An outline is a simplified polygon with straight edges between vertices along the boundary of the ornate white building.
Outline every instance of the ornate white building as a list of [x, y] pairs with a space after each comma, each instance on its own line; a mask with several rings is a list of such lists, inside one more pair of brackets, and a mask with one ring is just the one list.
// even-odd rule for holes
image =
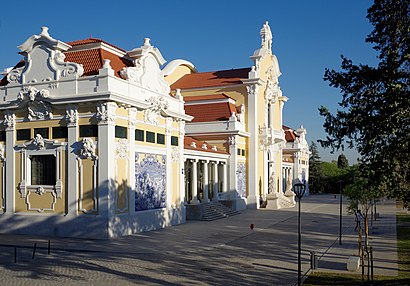
[[[272, 34], [266, 22], [261, 30], [262, 43], [252, 56], [253, 66], [249, 68], [210, 72], [198, 72], [192, 63], [182, 60], [174, 60], [166, 65], [161, 53], [146, 38], [140, 47], [127, 51], [99, 39], [88, 39], [65, 43], [50, 36], [45, 26], [40, 33], [27, 39], [19, 48], [24, 58], [12, 68], [6, 69], [0, 83], [0, 167], [1, 209], [0, 220], [1, 232], [78, 237], [109, 238], [184, 223], [187, 218], [204, 219], [203, 209], [210, 205], [238, 210], [263, 206], [277, 208], [294, 206], [293, 193], [286, 190], [288, 174], [292, 173], [292, 178], [304, 181], [308, 179], [307, 153], [304, 129], [292, 131], [295, 137], [293, 141], [288, 140], [282, 125], [282, 110], [287, 99], [280, 90], [278, 78], [281, 74], [276, 56], [272, 54]], [[292, 163], [287, 159], [291, 153]]]

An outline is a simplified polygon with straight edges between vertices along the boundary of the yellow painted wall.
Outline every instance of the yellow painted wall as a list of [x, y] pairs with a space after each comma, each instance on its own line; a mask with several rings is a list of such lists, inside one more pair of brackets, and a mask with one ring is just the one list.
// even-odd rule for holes
[[117, 164], [115, 184], [116, 187], [115, 191], [116, 201], [116, 213], [121, 213], [128, 212], [128, 191], [130, 188], [129, 181], [129, 166], [127, 158], [117, 158]]
[[[42, 195], [27, 191], [27, 198], [21, 198], [21, 195], [18, 189], [18, 185], [21, 180], [21, 153], [16, 151], [15, 156], [16, 173], [15, 176], [16, 180], [15, 199], [15, 206], [16, 212], [33, 212], [38, 213], [34, 210], [29, 211], [28, 202], [31, 209], [36, 208], [42, 209], [45, 208], [51, 208], [53, 200], [53, 195], [48, 192]], [[63, 189], [61, 198], [56, 198], [54, 207], [54, 211], [48, 210], [43, 212], [48, 213], [64, 213], [66, 209], [65, 191], [66, 185], [63, 183], [66, 182], [66, 171], [64, 166], [66, 165], [66, 152], [62, 152], [61, 157], [63, 169], [62, 174]]]
[[80, 201], [78, 206], [80, 214], [83, 210], [87, 211], [91, 211], [94, 207], [94, 196], [93, 189], [94, 173], [93, 169], [94, 161], [90, 159], [84, 159], [80, 161], [82, 165], [81, 172], [82, 179], [83, 180], [79, 181], [80, 187], [78, 191], [78, 197], [81, 198], [81, 205], [80, 207]]
[[181, 200], [180, 195], [180, 191], [181, 187], [180, 184], [181, 168], [179, 163], [177, 162], [172, 162], [171, 179], [172, 201], [173, 204], [178, 204]]
[[165, 81], [170, 85], [171, 85], [182, 77], [187, 74], [191, 74], [192, 72], [190, 68], [188, 66], [184, 65], [180, 65], [169, 75], [165, 77]]

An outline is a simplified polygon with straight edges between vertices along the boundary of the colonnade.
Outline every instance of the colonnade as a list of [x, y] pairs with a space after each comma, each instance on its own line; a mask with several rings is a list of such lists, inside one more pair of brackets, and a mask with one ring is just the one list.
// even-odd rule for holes
[[187, 159], [185, 163], [185, 198], [186, 202], [192, 204], [204, 203], [212, 201], [217, 201], [219, 193], [227, 192], [227, 166], [226, 162], [213, 160], [191, 159]]

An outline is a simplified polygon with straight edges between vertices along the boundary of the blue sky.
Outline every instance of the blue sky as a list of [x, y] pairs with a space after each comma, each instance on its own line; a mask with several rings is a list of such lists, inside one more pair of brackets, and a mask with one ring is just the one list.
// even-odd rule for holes
[[[365, 43], [364, 38], [371, 32], [372, 27], [366, 18], [367, 9], [373, 2], [365, 0], [312, 0], [308, 1], [300, 0], [228, 1], [218, 0], [196, 1], [192, 0], [156, 1], [80, 1], [76, 0], [59, 2], [53, 1], [4, 1], [0, 7], [0, 70], [13, 65], [21, 59], [16, 47], [24, 42], [29, 36], [40, 33], [40, 26], [48, 26], [50, 35], [65, 42], [92, 37], [103, 39], [126, 50], [130, 50], [141, 45], [144, 37], [150, 37], [153, 45], [159, 48], [167, 62], [179, 58], [191, 61], [199, 71], [209, 71], [235, 68], [248, 67], [253, 64], [249, 57], [260, 45], [260, 29], [265, 21], [269, 21], [273, 36], [273, 53], [277, 55], [282, 73], [279, 81], [283, 92], [289, 99], [284, 108], [284, 124], [296, 128], [302, 124], [307, 128], [309, 142], [326, 136], [322, 127], [323, 121], [318, 112], [318, 106], [324, 105], [334, 112], [341, 97], [337, 89], [330, 88], [323, 78], [325, 68], [340, 69], [340, 55], [343, 54], [357, 63], [376, 64], [376, 55], [369, 44]], [[338, 153], [331, 155], [328, 150], [319, 150], [323, 160], [336, 160]], [[345, 151], [350, 163], [354, 163], [356, 157], [354, 152]]]

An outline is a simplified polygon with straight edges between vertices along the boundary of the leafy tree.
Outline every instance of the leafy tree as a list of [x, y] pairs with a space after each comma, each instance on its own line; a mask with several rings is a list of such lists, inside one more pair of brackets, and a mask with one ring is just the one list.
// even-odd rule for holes
[[321, 177], [321, 163], [319, 154], [316, 143], [312, 141], [309, 147], [309, 149], [311, 153], [309, 159], [309, 186], [310, 192], [314, 193], [318, 193], [320, 192], [319, 187], [319, 185]]
[[343, 153], [338, 156], [337, 164], [338, 168], [343, 169], [347, 168], [349, 165], [348, 160], [344, 154]]
[[326, 69], [324, 79], [329, 82], [330, 86], [340, 89], [343, 98], [339, 104], [342, 109], [333, 114], [325, 107], [321, 106], [319, 110], [321, 115], [325, 117], [324, 128], [328, 135], [325, 140], [318, 140], [323, 147], [331, 147], [332, 151], [344, 148], [345, 142], [349, 148], [356, 147], [360, 155], [360, 171], [366, 179], [367, 189], [376, 189], [385, 191], [386, 196], [401, 198], [407, 205], [410, 200], [410, 175], [409, 171], [410, 163], [409, 157], [410, 143], [410, 97], [409, 93], [410, 73], [410, 0], [375, 0], [373, 5], [369, 8], [367, 17], [375, 29], [367, 36], [366, 41], [373, 44], [373, 48], [378, 52], [379, 64], [374, 67], [364, 64], [357, 65], [342, 55], [341, 71]]

